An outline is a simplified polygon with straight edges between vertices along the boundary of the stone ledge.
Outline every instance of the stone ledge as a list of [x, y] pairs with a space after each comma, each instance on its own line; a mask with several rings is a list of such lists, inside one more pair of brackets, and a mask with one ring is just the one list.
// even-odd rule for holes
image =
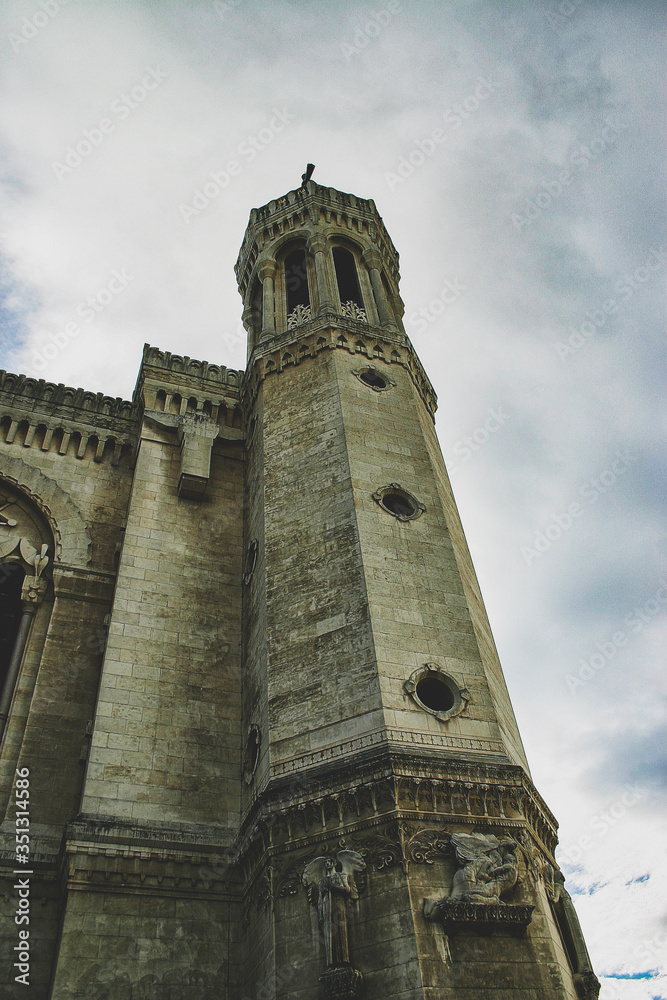
[[490, 935], [495, 930], [508, 932], [516, 937], [524, 935], [532, 917], [534, 906], [528, 904], [494, 903], [478, 903], [466, 901], [443, 899], [434, 904], [426, 919], [441, 923], [446, 933], [451, 935], [463, 930], [472, 931], [482, 935]]

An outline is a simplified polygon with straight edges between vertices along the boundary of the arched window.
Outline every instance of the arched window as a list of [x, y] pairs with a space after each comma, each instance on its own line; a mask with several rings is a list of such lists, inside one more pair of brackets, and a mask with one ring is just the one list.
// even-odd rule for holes
[[333, 257], [339, 295], [343, 314], [353, 318], [366, 319], [354, 255], [344, 247], [333, 247]]
[[310, 300], [305, 251], [301, 248], [297, 248], [288, 254], [284, 262], [284, 271], [287, 307], [288, 330], [310, 319]]
[[256, 341], [261, 334], [263, 317], [263, 292], [262, 283], [257, 279], [255, 279], [250, 303], [251, 307], [250, 325]]
[[0, 566], [0, 697], [4, 689], [10, 663], [18, 634], [22, 611], [21, 602], [21, 593], [25, 572], [21, 565], [15, 562], [6, 562]]

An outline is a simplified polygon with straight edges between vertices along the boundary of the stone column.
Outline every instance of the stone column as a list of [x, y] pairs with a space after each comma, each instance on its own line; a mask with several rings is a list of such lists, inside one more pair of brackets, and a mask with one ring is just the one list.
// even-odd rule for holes
[[366, 250], [363, 254], [362, 258], [369, 271], [372, 286], [380, 320], [380, 326], [395, 328], [395, 321], [390, 308], [381, 276], [381, 260], [380, 255], [377, 251], [371, 250]]
[[263, 294], [262, 339], [275, 336], [275, 313], [274, 290], [274, 281], [276, 266], [274, 261], [263, 261], [258, 268], [258, 276], [262, 282]]
[[25, 651], [31, 627], [47, 588], [47, 581], [35, 579], [34, 577], [26, 577], [23, 584], [21, 596], [21, 604], [22, 610], [20, 622], [0, 700], [0, 741], [6, 726], [14, 690]]
[[308, 252], [314, 256], [319, 304], [318, 315], [334, 311], [333, 298], [329, 281], [326, 255], [328, 251], [328, 243], [325, 236], [321, 234], [315, 234], [310, 237], [307, 246]]

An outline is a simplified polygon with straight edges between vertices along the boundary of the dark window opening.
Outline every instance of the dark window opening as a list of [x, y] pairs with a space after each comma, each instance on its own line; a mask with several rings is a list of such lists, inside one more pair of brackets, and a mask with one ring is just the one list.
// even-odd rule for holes
[[259, 743], [257, 731], [252, 730], [248, 738], [246, 749], [247, 768], [251, 775], [254, 773], [257, 765], [259, 754]]
[[375, 370], [370, 369], [363, 372], [359, 375], [360, 380], [369, 386], [379, 389], [385, 389], [388, 385], [387, 381]]
[[427, 675], [420, 680], [416, 686], [416, 694], [422, 704], [432, 711], [437, 712], [443, 712], [448, 711], [454, 706], [454, 695], [449, 686], [440, 677], [432, 675]]
[[409, 499], [401, 494], [395, 493], [387, 493], [382, 498], [382, 505], [392, 513], [399, 517], [410, 518], [415, 515], [416, 509]]
[[25, 574], [23, 568], [15, 563], [6, 563], [0, 566], [0, 693], [3, 688], [18, 632], [22, 612], [21, 605], [21, 591]]
[[287, 310], [288, 316], [299, 305], [306, 307], [310, 305], [305, 252], [302, 248], [291, 252], [285, 259], [285, 280], [287, 299]]
[[355, 261], [353, 255], [344, 248], [337, 247], [332, 250], [340, 301], [342, 305], [350, 301], [354, 302], [359, 308], [363, 308], [363, 306]]
[[251, 311], [250, 322], [251, 328], [256, 335], [260, 334], [262, 329], [263, 313], [263, 288], [260, 281], [256, 280], [253, 287], [251, 302]]

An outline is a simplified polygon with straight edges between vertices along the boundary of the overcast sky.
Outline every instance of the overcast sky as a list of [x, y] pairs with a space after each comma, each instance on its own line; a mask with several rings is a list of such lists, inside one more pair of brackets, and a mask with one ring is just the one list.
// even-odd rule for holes
[[223, 2], [5, 0], [0, 10], [3, 98], [0, 113], [2, 172], [2, 368], [129, 398], [145, 344], [233, 367], [245, 366], [245, 342], [233, 269], [250, 210], [296, 187], [309, 159], [319, 183], [374, 199], [400, 255], [406, 327], [439, 395], [437, 427], [537, 786], [561, 822], [561, 856], [606, 1000], [667, 999], [664, 822], [664, 651], [667, 644], [667, 550], [664, 532], [665, 277], [667, 268], [663, 166], [664, 4], [657, 2], [416, 2], [381, 0], [375, 5], [234, 0]]

